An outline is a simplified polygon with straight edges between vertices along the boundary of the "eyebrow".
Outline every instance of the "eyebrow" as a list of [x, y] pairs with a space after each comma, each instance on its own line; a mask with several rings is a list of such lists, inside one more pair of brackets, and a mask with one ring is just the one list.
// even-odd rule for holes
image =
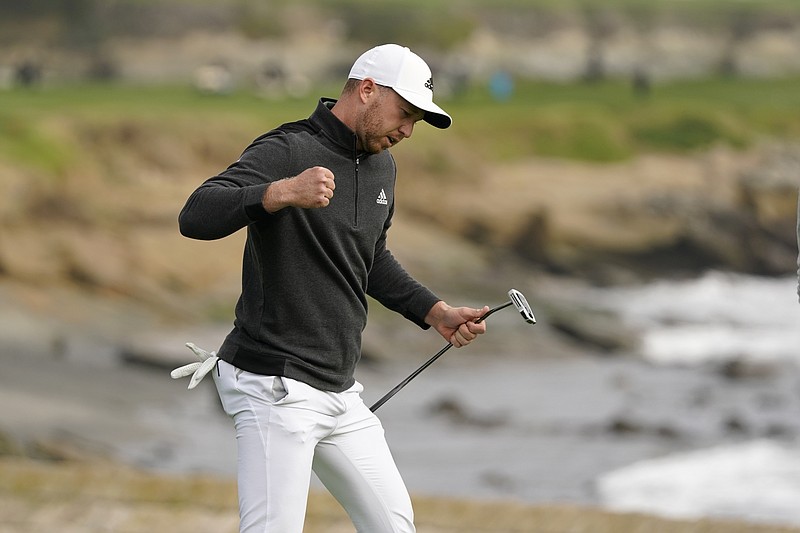
[[391, 87], [383, 86], [379, 86], [383, 88], [391, 90], [394, 94], [397, 99], [399, 108], [413, 116], [417, 116], [420, 117], [416, 120], [423, 120], [425, 116], [425, 111], [412, 104], [393, 89]]
[[405, 112], [412, 116], [416, 116], [420, 117], [416, 120], [422, 120], [425, 115], [425, 111], [415, 106], [409, 102], [403, 99], [400, 107], [404, 109]]

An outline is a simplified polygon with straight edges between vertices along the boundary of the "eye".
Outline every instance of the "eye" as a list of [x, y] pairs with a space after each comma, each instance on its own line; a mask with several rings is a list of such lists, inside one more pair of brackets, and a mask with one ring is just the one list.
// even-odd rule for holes
[[423, 118], [423, 113], [416, 110], [409, 109], [403, 108], [402, 111], [402, 118], [405, 120], [410, 120], [415, 123]]

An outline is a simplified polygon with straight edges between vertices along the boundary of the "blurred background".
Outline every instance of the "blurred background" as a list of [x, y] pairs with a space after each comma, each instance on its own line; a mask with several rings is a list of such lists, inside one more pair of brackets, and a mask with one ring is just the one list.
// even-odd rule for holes
[[[154, 481], [121, 504], [88, 488], [131, 468], [170, 483], [205, 475], [225, 483], [235, 476], [235, 438], [208, 379], [192, 392], [168, 376], [170, 369], [193, 360], [185, 341], [215, 350], [231, 326], [238, 290], [244, 232], [215, 242], [193, 242], [178, 235], [177, 215], [193, 188], [234, 161], [253, 138], [281, 123], [309, 116], [320, 96], [336, 97], [355, 57], [375, 44], [406, 44], [428, 61], [434, 72], [437, 100], [455, 119], [447, 132], [419, 125], [412, 139], [392, 150], [398, 163], [397, 216], [389, 235], [391, 249], [412, 274], [452, 304], [498, 306], [512, 287], [524, 292], [540, 323], [529, 327], [510, 310], [493, 316], [485, 339], [463, 350], [450, 352], [379, 411], [395, 456], [425, 520], [427, 497], [504, 502], [555, 510], [569, 505], [572, 531], [623, 531], [608, 516], [658, 516], [679, 531], [711, 531], [708, 520], [730, 521], [718, 531], [800, 529], [800, 318], [798, 313], [796, 215], [800, 177], [800, 5], [794, 0], [489, 0], [374, 2], [363, 0], [0, 0], [0, 401], [0, 531], [121, 531], [139, 531], [124, 510], [143, 500], [155, 506]], [[370, 404], [438, 350], [443, 342], [372, 302], [359, 376]], [[235, 531], [235, 490], [226, 496], [215, 523], [196, 509], [187, 531]], [[449, 523], [427, 531], [546, 531], [536, 525], [500, 528], [460, 510]], [[198, 488], [195, 482], [158, 498], [174, 501]], [[470, 525], [452, 525], [468, 514]]]

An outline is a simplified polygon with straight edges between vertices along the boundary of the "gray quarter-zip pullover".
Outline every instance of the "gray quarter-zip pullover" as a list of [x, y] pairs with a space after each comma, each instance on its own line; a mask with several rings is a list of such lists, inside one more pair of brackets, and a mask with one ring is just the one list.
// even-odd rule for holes
[[[413, 278], [401, 266], [386, 247], [386, 236], [393, 217], [396, 168], [391, 153], [358, 154], [355, 134], [330, 111], [335, 100], [321, 99], [314, 113], [307, 119], [285, 124], [257, 138], [227, 170], [203, 183], [189, 198], [179, 216], [180, 232], [187, 237], [204, 240], [223, 238], [246, 226], [247, 236], [243, 259], [242, 292], [236, 307], [234, 327], [219, 350], [218, 357], [249, 372], [290, 377], [324, 390], [341, 392], [354, 384], [354, 371], [360, 357], [362, 332], [367, 322], [367, 295], [426, 329], [424, 318], [439, 298]], [[332, 170], [337, 188], [329, 206], [319, 209], [286, 208], [274, 214], [266, 213], [261, 202], [269, 183], [298, 174], [315, 165]]]

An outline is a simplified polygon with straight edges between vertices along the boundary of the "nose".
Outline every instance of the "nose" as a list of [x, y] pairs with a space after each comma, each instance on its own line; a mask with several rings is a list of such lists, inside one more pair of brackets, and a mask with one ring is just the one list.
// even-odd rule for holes
[[410, 138], [412, 135], [414, 127], [414, 122], [405, 122], [407, 123], [403, 123], [399, 129], [399, 131], [403, 136], [405, 138]]

